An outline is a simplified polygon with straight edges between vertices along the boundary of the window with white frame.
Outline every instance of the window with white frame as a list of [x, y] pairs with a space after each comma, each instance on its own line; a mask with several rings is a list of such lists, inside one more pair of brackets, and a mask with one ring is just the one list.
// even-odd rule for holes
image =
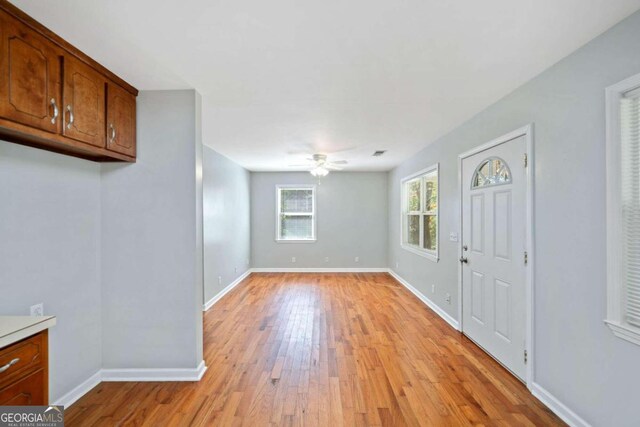
[[607, 298], [607, 317], [606, 322], [616, 336], [640, 345], [640, 74], [608, 88], [606, 92], [607, 106]]
[[439, 202], [438, 191], [438, 166], [437, 164], [405, 178], [401, 181], [402, 207], [402, 237], [401, 246], [408, 250], [436, 261], [438, 260], [438, 206]]
[[277, 186], [276, 191], [277, 199], [276, 240], [282, 242], [312, 242], [316, 240], [315, 211], [315, 186]]

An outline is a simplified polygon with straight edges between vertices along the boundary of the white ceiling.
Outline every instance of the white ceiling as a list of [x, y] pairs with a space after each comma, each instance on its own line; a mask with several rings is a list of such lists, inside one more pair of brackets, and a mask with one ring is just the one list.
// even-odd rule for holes
[[[203, 133], [206, 144], [251, 170], [283, 170], [314, 152], [336, 153], [329, 160], [348, 159], [350, 170], [387, 170], [394, 166], [640, 8], [640, 0], [456, 0], [320, 0], [191, 0], [169, 1], [145, 0], [14, 0], [16, 5], [140, 89], [196, 88], [203, 96]], [[378, 159], [370, 156], [378, 148], [389, 151]]]

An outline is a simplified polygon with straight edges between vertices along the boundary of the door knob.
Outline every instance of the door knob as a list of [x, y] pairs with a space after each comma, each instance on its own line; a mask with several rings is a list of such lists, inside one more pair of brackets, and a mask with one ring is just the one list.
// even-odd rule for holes
[[468, 263], [468, 259], [464, 257], [460, 257], [459, 261], [462, 263]]

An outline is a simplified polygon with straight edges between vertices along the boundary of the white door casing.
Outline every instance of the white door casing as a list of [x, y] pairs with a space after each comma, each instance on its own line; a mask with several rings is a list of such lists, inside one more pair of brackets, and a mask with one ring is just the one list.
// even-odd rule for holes
[[[532, 274], [530, 268], [532, 259], [531, 206], [532, 183], [525, 164], [530, 160], [531, 138], [531, 125], [460, 156], [461, 214], [461, 260], [467, 260], [461, 263], [461, 330], [518, 377], [529, 384], [533, 374], [526, 361], [532, 346]], [[473, 184], [478, 168], [488, 161], [501, 171], [501, 179], [489, 183], [490, 177], [480, 174], [479, 185]], [[491, 168], [485, 168], [484, 175], [491, 175]]]

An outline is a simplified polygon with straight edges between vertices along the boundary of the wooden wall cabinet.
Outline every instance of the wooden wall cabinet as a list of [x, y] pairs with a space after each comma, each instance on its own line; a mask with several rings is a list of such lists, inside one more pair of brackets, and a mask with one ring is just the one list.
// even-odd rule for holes
[[134, 162], [136, 155], [136, 98], [138, 91], [106, 69], [5, 0], [0, 0], [0, 139], [98, 161], [119, 161]]
[[112, 151], [134, 157], [136, 156], [136, 100], [135, 96], [116, 85], [109, 83], [107, 86], [107, 148]]
[[64, 58], [63, 115], [63, 135], [97, 147], [104, 148], [106, 136], [105, 131], [105, 91], [106, 79], [98, 72], [76, 59], [68, 56]]

